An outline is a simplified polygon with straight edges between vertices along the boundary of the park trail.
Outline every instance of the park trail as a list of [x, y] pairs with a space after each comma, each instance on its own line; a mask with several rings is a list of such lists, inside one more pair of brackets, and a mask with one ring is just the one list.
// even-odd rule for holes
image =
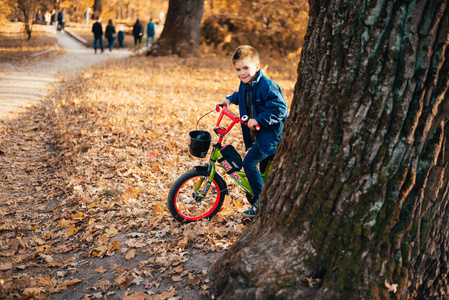
[[[0, 121], [13, 115], [10, 113], [16, 112], [22, 108], [32, 105], [40, 101], [44, 97], [48, 95], [50, 88], [62, 78], [68, 74], [72, 76], [94, 64], [103, 62], [111, 58], [122, 58], [131, 55], [133, 52], [126, 50], [117, 50], [110, 52], [105, 49], [104, 53], [95, 54], [93, 49], [86, 46], [65, 31], [52, 32], [52, 26], [44, 26], [45, 30], [50, 34], [54, 34], [57, 38], [58, 42], [54, 49], [63, 48], [64, 52], [62, 54], [52, 58], [42, 56], [42, 60], [38, 59], [36, 63], [24, 66], [18, 66], [7, 63], [0, 62], [0, 68], [3, 72], [0, 76]], [[42, 53], [36, 53], [35, 56], [38, 56]]]

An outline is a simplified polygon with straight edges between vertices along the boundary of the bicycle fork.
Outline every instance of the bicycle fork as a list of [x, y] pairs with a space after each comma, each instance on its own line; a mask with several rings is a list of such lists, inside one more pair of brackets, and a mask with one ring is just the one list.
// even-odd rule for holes
[[201, 194], [198, 194], [198, 192], [204, 181], [205, 177], [202, 177], [196, 184], [194, 190], [193, 194], [192, 192], [192, 196], [197, 202], [201, 202], [202, 200], [206, 195], [209, 190], [211, 183], [210, 181], [207, 181], [206, 185], [203, 190]]
[[[209, 191], [215, 176], [217, 174], [215, 168], [215, 164], [209, 164], [207, 165], [199, 166], [195, 166], [195, 169], [200, 170], [207, 170], [209, 173], [209, 177], [204, 176], [199, 179], [196, 183], [194, 187], [194, 192], [193, 190], [192, 196], [197, 202], [201, 202], [205, 197]], [[205, 180], [207, 180], [207, 182], [203, 190], [201, 192], [200, 190]], [[225, 188], [219, 191], [225, 193], [227, 192], [227, 184]], [[223, 182], [226, 184], [224, 181]]]

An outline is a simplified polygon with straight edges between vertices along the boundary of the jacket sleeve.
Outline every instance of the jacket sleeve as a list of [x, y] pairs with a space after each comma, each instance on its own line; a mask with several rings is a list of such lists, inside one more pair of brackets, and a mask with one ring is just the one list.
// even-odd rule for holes
[[265, 110], [260, 113], [255, 119], [262, 127], [266, 127], [275, 124], [277, 124], [284, 121], [288, 114], [288, 108], [284, 97], [280, 87], [276, 83], [272, 82], [266, 89], [263, 93], [262, 96], [265, 103]]
[[236, 105], [238, 105], [238, 92], [234, 92], [234, 93], [225, 97], [232, 103]]

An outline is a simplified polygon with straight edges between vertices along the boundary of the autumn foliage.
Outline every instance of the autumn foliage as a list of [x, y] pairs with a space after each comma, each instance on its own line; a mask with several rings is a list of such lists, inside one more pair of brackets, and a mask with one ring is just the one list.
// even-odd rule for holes
[[308, 19], [308, 2], [303, 0], [301, 1], [283, 0], [278, 1], [266, 0], [242, 1], [223, 0], [214, 2], [215, 6], [209, 5], [203, 17], [203, 22], [201, 35], [204, 43], [215, 46], [218, 50], [223, 50], [228, 53], [233, 51], [236, 47], [242, 44], [247, 44], [257, 46], [259, 51], [275, 55], [298, 51], [302, 46], [303, 38], [307, 27]]

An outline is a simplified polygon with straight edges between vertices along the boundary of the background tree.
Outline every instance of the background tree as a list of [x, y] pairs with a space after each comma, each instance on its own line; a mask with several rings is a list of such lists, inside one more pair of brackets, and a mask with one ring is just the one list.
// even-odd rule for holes
[[24, 28], [24, 30], [27, 35], [27, 39], [30, 40], [32, 35], [32, 31], [34, 18], [39, 2], [38, 0], [17, 0], [17, 3], [23, 18]]
[[199, 45], [199, 39], [201, 24], [201, 20], [203, 12], [204, 0], [170, 0], [164, 28], [159, 39], [157, 41], [148, 52], [148, 55], [164, 55], [175, 54], [184, 57], [195, 53]]
[[217, 289], [223, 299], [251, 299], [257, 296], [298, 299], [306, 297], [328, 299], [444, 299], [448, 293], [448, 183], [449, 131], [448, 76], [448, 1], [337, 1], [311, 0], [309, 18], [291, 111], [270, 177], [261, 198], [260, 216], [216, 264], [213, 269]]
[[93, 19], [97, 21], [100, 16], [102, 11], [102, 1], [100, 0], [94, 0], [93, 11]]

